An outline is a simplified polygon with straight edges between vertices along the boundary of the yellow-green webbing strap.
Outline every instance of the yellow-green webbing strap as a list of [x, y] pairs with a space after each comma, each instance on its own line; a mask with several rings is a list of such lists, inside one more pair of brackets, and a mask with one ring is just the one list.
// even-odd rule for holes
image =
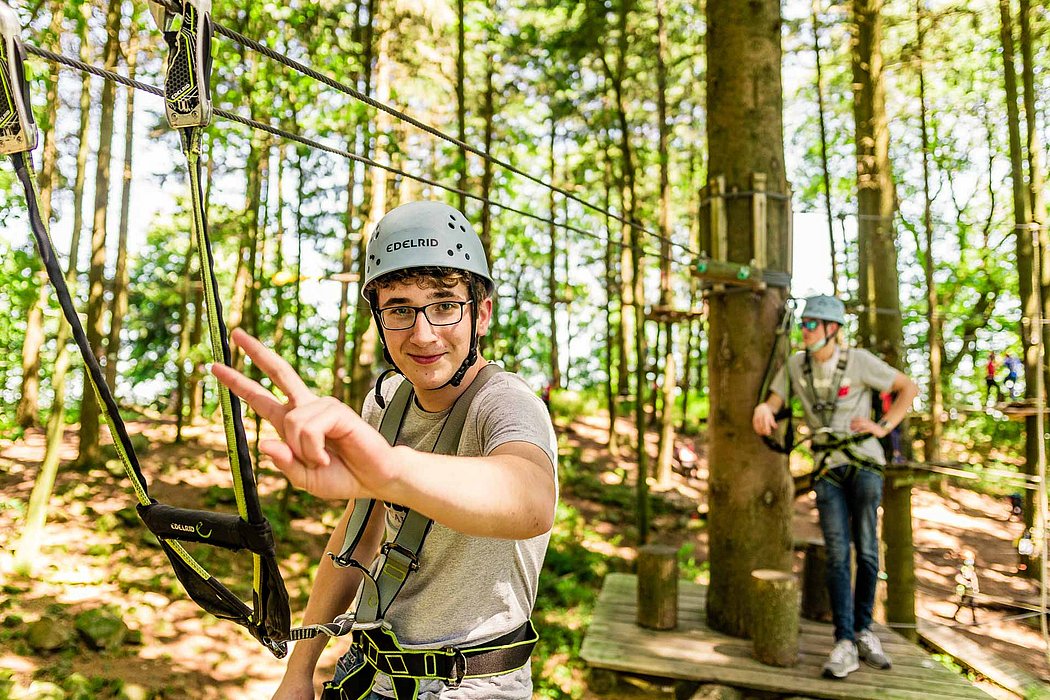
[[[31, 227], [37, 247], [49, 279], [56, 292], [64, 317], [70, 325], [73, 337], [86, 365], [86, 377], [114, 440], [114, 446], [133, 487], [137, 499], [142, 506], [148, 506], [155, 502], [149, 495], [147, 486], [118, 407], [110, 389], [106, 383], [103, 372], [92, 350], [76, 310], [63, 273], [56, 256], [47, 223], [41, 218], [36, 178], [31, 157], [28, 153], [14, 153], [11, 157], [16, 174], [24, 188]], [[191, 569], [204, 580], [212, 578], [177, 541], [165, 541], [172, 551]]]
[[[209, 337], [213, 361], [232, 366], [227, 330], [223, 318], [217, 280], [214, 274], [214, 263], [204, 207], [200, 158], [203, 129], [194, 127], [180, 130], [184, 152], [188, 161], [191, 189], [193, 231], [203, 285]], [[219, 385], [219, 397], [238, 513], [242, 519], [250, 523], [266, 522], [260, 505], [238, 398], [226, 386]], [[262, 594], [262, 562], [259, 554], [253, 552], [253, 590], [256, 597], [256, 614]]]

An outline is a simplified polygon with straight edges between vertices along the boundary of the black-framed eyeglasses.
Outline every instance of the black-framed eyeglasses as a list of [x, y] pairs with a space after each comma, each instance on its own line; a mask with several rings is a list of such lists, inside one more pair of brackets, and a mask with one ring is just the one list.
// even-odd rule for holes
[[445, 300], [417, 307], [413, 306], [397, 306], [380, 309], [379, 314], [383, 327], [387, 330], [408, 330], [415, 325], [418, 314], [421, 310], [431, 326], [448, 326], [458, 324], [463, 318], [463, 307], [473, 301]]
[[799, 324], [800, 328], [811, 331], [817, 329], [821, 323], [821, 321], [817, 319], [802, 319]]

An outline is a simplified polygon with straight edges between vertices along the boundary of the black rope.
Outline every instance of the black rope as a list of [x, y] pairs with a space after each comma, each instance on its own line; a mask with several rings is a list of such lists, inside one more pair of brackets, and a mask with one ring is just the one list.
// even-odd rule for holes
[[[561, 228], [595, 240], [603, 244], [626, 247], [630, 244], [604, 237], [581, 228], [539, 215], [421, 176], [394, 167], [331, 145], [222, 109], [214, 109], [214, 115], [289, 140], [370, 166], [377, 167], [397, 175], [487, 204], [534, 220]], [[48, 60], [79, 70], [158, 96], [164, 97], [163, 89], [40, 47], [25, 43], [27, 52]], [[664, 256], [649, 249], [643, 249], [641, 253], [689, 268], [691, 264], [670, 256]]]

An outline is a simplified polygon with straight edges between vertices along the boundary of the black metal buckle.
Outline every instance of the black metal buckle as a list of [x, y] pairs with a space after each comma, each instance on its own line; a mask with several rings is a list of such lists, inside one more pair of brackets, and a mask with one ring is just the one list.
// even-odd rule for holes
[[466, 658], [463, 652], [455, 647], [448, 646], [443, 649], [444, 653], [453, 657], [453, 675], [445, 679], [445, 683], [453, 690], [459, 688], [465, 675]]
[[417, 571], [419, 567], [418, 557], [412, 552], [402, 545], [395, 542], [386, 542], [381, 547], [381, 553], [388, 556], [391, 551], [395, 551], [404, 557], [409, 560], [409, 571]]

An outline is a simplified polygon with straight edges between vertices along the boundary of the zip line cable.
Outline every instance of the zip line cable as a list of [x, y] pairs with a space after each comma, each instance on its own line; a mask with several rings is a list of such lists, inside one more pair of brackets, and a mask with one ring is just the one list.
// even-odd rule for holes
[[[570, 231], [608, 245], [628, 247], [627, 243], [606, 238], [587, 230], [486, 198], [482, 196], [414, 174], [331, 145], [222, 109], [216, 108], [215, 114], [225, 119], [256, 129], [369, 166], [376, 167], [406, 178], [481, 202], [515, 214]], [[29, 43], [23, 43], [27, 52], [41, 58], [164, 98], [163, 89], [46, 49]], [[643, 254], [691, 269], [691, 264], [677, 258], [664, 256], [650, 249], [642, 249]]]
[[324, 74], [261, 43], [218, 23], [213, 23], [214, 32], [246, 48], [250, 49], [320, 82], [361, 102], [390, 115], [421, 130], [473, 154], [491, 163], [553, 191], [597, 213], [608, 216], [645, 234], [679, 248], [693, 256], [700, 254], [686, 245], [676, 242], [637, 223], [615, 214], [585, 200], [566, 189], [525, 172], [509, 163], [419, 120], [404, 112], [368, 96], [353, 87]]

